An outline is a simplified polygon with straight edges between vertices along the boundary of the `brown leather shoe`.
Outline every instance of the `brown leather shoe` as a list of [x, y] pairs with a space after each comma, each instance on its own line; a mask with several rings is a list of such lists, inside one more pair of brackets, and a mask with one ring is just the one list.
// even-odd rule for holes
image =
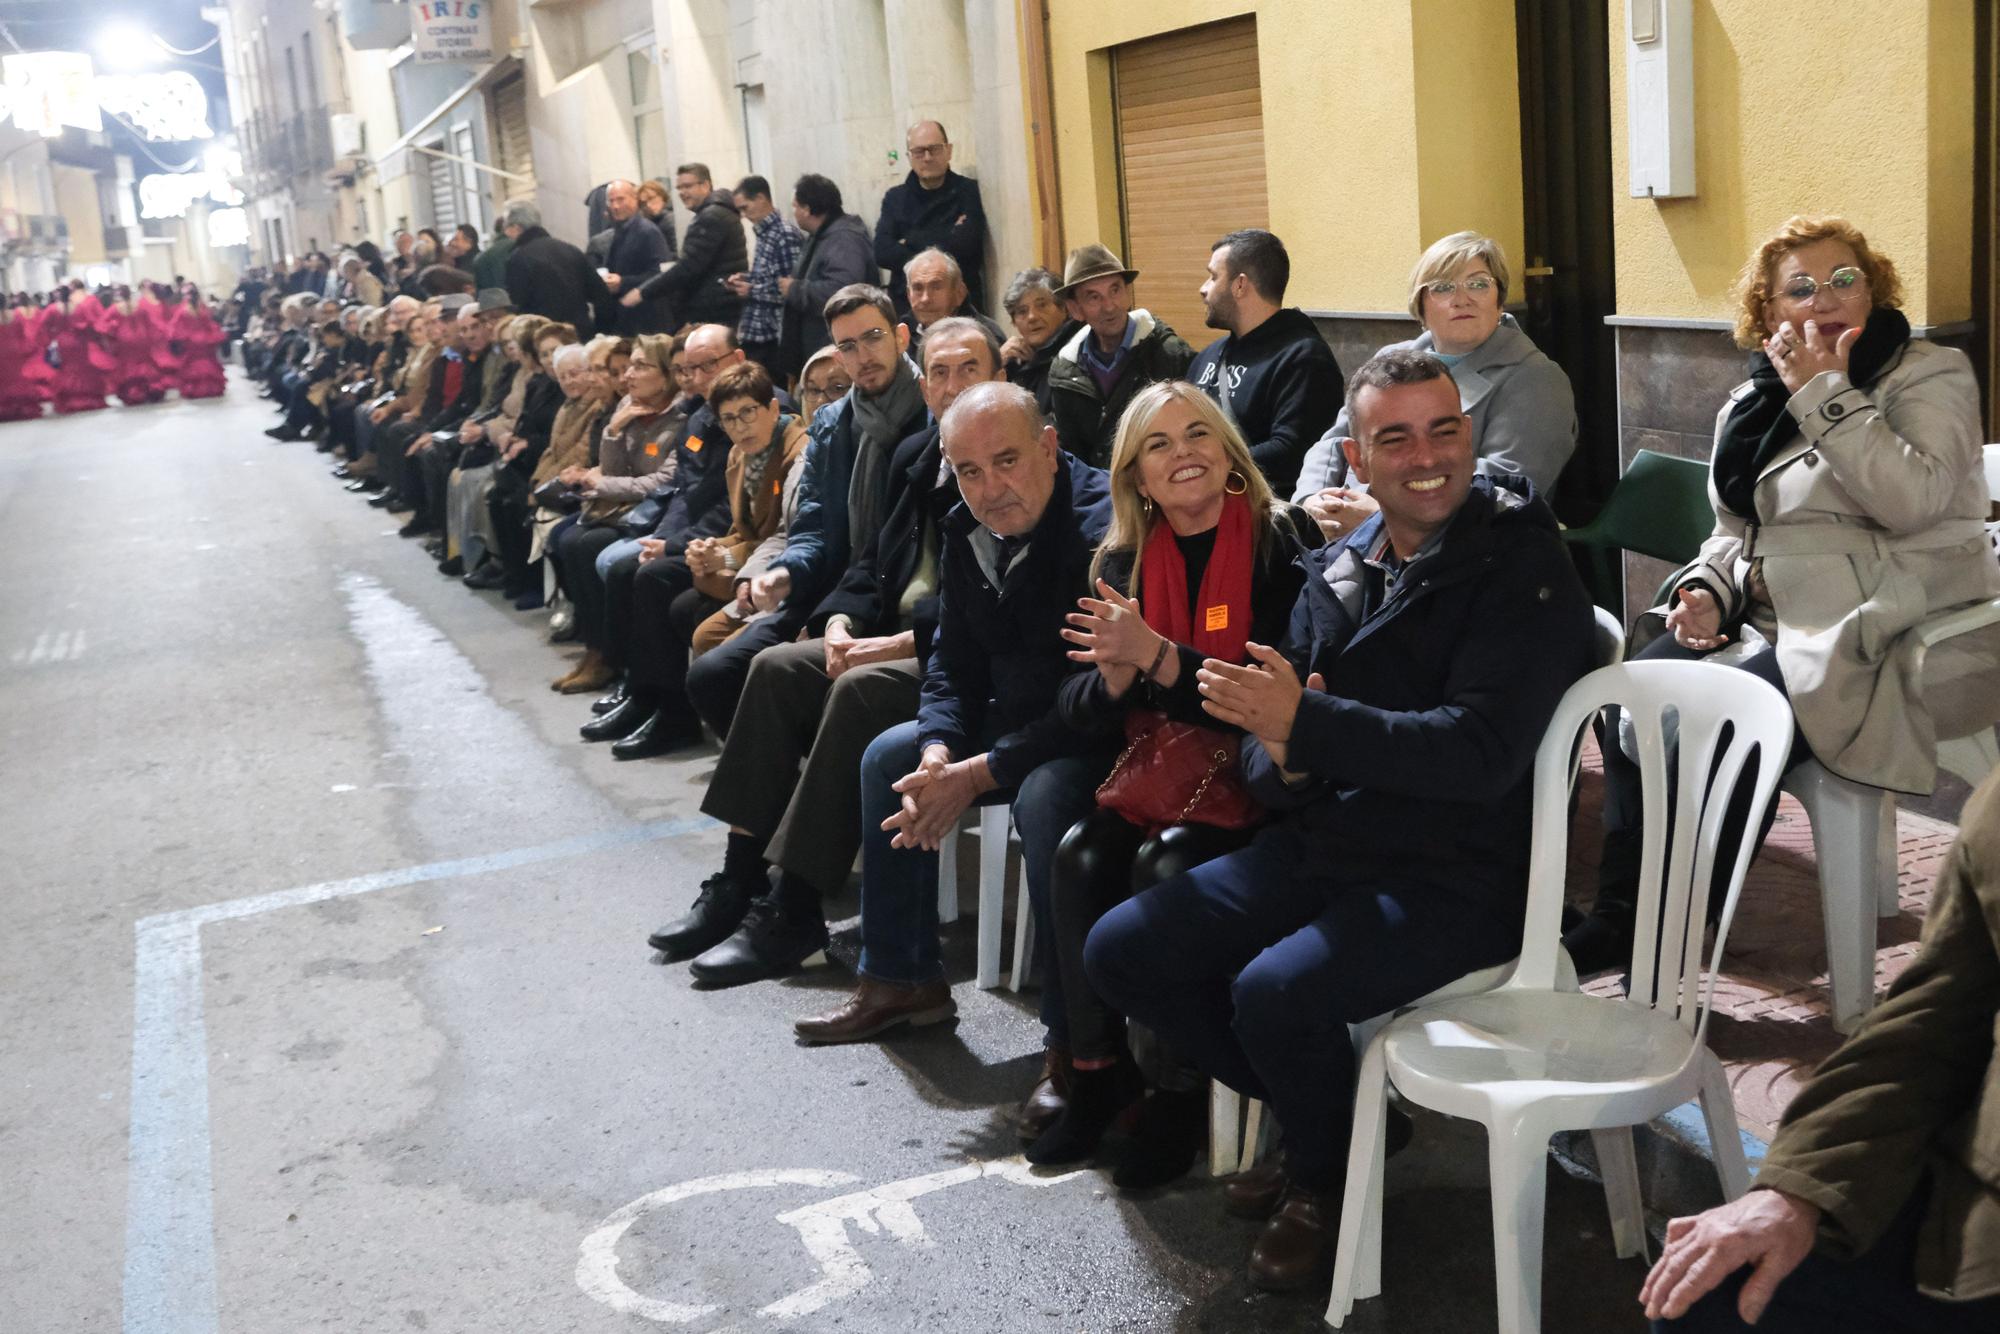
[[564, 694], [592, 693], [601, 691], [616, 678], [616, 672], [599, 651], [593, 649], [588, 651], [572, 673], [558, 681], [553, 688]]
[[1250, 1282], [1263, 1291], [1291, 1291], [1312, 1285], [1329, 1271], [1337, 1239], [1340, 1202], [1338, 1193], [1319, 1194], [1288, 1182], [1278, 1206], [1253, 1246], [1248, 1267]]
[[1225, 1212], [1234, 1217], [1257, 1220], [1268, 1219], [1277, 1209], [1283, 1196], [1286, 1181], [1281, 1154], [1275, 1154], [1250, 1168], [1231, 1176], [1224, 1185]]
[[1024, 1142], [1032, 1142], [1058, 1117], [1067, 1106], [1070, 1089], [1069, 1053], [1062, 1049], [1050, 1048], [1045, 1051], [1045, 1064], [1037, 1082], [1016, 1113], [1018, 1134]]
[[914, 987], [896, 985], [863, 976], [853, 994], [836, 1010], [795, 1022], [796, 1036], [810, 1043], [843, 1043], [867, 1040], [901, 1024], [921, 1026], [954, 1020], [958, 1012], [947, 983], [942, 980]]

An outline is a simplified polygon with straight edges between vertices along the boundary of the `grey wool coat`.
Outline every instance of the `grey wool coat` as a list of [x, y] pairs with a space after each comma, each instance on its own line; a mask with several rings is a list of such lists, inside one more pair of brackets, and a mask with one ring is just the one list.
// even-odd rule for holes
[[[2000, 596], [2000, 567], [1982, 525], [1991, 510], [1983, 469], [1978, 390], [1969, 361], [1960, 351], [1914, 339], [1868, 390], [1854, 386], [1839, 372], [1823, 372], [1788, 400], [1800, 433], [1762, 468], [1754, 491], [1760, 523], [1724, 509], [1711, 472], [1710, 489], [1718, 524], [1696, 559], [1676, 576], [1674, 587], [1697, 583], [1717, 595], [1726, 625], [1745, 618], [1773, 643], [1797, 719], [1814, 755], [1826, 768], [1855, 781], [1905, 792], [1929, 793], [1934, 783], [1936, 741], [1969, 734], [2000, 719], [2000, 626], [1949, 640], [1925, 654], [1911, 630], [1932, 615]], [[1717, 415], [1717, 440], [1735, 402], [1756, 390], [1746, 381]], [[1745, 598], [1753, 564], [1761, 574], [1769, 601]], [[1645, 619], [1664, 620], [1664, 605]]]

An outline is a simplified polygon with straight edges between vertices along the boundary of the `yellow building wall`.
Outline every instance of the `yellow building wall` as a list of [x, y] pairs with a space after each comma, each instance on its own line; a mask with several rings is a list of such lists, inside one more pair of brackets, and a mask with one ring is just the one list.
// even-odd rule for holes
[[1627, 188], [1624, 39], [1626, 0], [1610, 0], [1611, 104], [1618, 311], [1627, 316], [1729, 319], [1731, 286], [1750, 249], [1793, 213], [1832, 212], [1845, 215], [1895, 262], [1904, 279], [1906, 312], [1915, 324], [1941, 324], [1970, 317], [1973, 150], [1973, 14], [1971, 0], [1861, 0], [1836, 5], [1807, 0], [1695, 0], [1696, 196], [1680, 199], [1630, 198]]
[[57, 164], [51, 169], [58, 211], [68, 224], [69, 262], [73, 267], [107, 262], [100, 202], [94, 172], [86, 168]]
[[1257, 17], [1271, 229], [1286, 241], [1294, 267], [1287, 302], [1313, 309], [1397, 313], [1406, 309], [1408, 272], [1426, 244], [1466, 227], [1493, 234], [1519, 262], [1522, 231], [1520, 131], [1513, 0], [1093, 0], [1049, 6], [1049, 45], [1064, 246], [1119, 241], [1117, 166], [1108, 51], [1119, 44], [1244, 14]]

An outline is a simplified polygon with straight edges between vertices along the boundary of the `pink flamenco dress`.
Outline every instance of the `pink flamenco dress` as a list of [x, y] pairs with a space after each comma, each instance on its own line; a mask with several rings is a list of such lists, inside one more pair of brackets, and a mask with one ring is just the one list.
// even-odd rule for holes
[[181, 346], [180, 370], [176, 386], [184, 400], [223, 396], [227, 377], [218, 350], [228, 337], [203, 304], [197, 301], [183, 303], [175, 309], [166, 334]]
[[15, 307], [0, 312], [0, 422], [40, 418], [55, 371], [45, 360], [46, 340], [40, 311], [26, 307]]
[[49, 337], [55, 344], [60, 361], [55, 380], [54, 405], [58, 414], [66, 415], [107, 407], [104, 374], [100, 361], [109, 360], [99, 344], [98, 320], [103, 308], [93, 296], [74, 299], [68, 306], [52, 305], [43, 313]]
[[151, 304], [142, 300], [125, 309], [115, 305], [108, 309], [102, 322], [103, 339], [111, 355], [110, 384], [122, 402], [129, 406], [160, 401], [164, 396], [166, 385], [155, 366], [154, 347], [162, 338]]

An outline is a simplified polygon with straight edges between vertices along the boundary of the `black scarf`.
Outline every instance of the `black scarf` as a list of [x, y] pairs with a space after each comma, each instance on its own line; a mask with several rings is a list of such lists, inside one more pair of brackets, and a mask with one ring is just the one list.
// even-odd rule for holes
[[[1755, 486], [1762, 469], [1798, 434], [1798, 424], [1786, 408], [1791, 395], [1767, 355], [1760, 349], [1750, 355], [1750, 377], [1756, 391], [1739, 400], [1724, 423], [1712, 467], [1717, 492], [1728, 512], [1755, 521]], [[1912, 335], [1908, 320], [1898, 309], [1881, 307], [1873, 310], [1851, 349], [1847, 375], [1850, 383], [1865, 390], [1897, 359]]]

